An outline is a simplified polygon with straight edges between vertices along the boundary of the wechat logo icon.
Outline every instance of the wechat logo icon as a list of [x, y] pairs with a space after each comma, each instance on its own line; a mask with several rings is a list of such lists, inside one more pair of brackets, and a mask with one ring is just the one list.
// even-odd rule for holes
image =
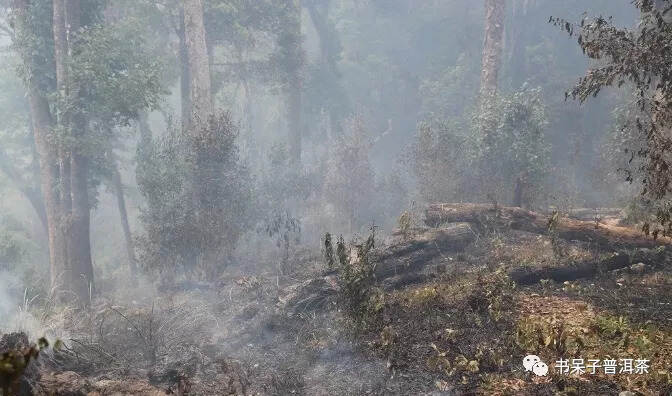
[[549, 370], [547, 364], [542, 361], [538, 356], [534, 355], [527, 355], [523, 360], [523, 365], [526, 371], [532, 371], [535, 375], [540, 376], [546, 376]]

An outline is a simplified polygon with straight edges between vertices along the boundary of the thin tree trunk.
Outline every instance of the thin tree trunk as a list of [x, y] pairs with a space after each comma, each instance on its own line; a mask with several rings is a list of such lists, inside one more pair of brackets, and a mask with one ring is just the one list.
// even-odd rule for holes
[[116, 161], [112, 173], [112, 181], [114, 193], [117, 201], [121, 224], [125, 240], [130, 274], [134, 277], [137, 275], [137, 262], [134, 249], [134, 245], [128, 219], [127, 209], [126, 205], [121, 177]]
[[[55, 65], [57, 88], [56, 121], [66, 135], [70, 126], [68, 107], [69, 96], [68, 89], [67, 63], [68, 51], [68, 32], [66, 26], [67, 0], [53, 0], [53, 19], [52, 24], [53, 30]], [[70, 155], [69, 150], [63, 142], [64, 139], [59, 139], [58, 149], [59, 185], [60, 218], [58, 231], [62, 234], [64, 249], [64, 269], [63, 278], [65, 289], [72, 291], [73, 283], [73, 271], [71, 257], [72, 250], [71, 245], [72, 209]]]
[[245, 101], [244, 110], [247, 124], [246, 127], [247, 135], [246, 137], [247, 147], [250, 157], [255, 158], [259, 155], [255, 137], [253, 124], [254, 120], [253, 111], [252, 93], [249, 81], [249, 74], [247, 65], [244, 58], [242, 49], [236, 46], [236, 54], [239, 65], [240, 80], [244, 89]]
[[149, 116], [146, 111], [141, 111], [138, 116], [138, 127], [140, 134], [140, 140], [139, 144], [140, 148], [144, 150], [148, 149], [152, 141], [152, 131], [150, 127], [148, 118]]
[[[484, 147], [493, 147], [496, 137], [498, 122], [495, 109], [498, 84], [498, 76], [502, 61], [502, 55], [505, 9], [505, 0], [485, 0], [484, 8], [485, 12], [485, 26], [479, 99], [480, 110], [479, 115], [481, 124]], [[481, 179], [479, 184], [484, 190], [484, 195], [491, 199], [498, 199], [493, 178], [492, 165], [491, 161], [498, 160], [494, 158], [487, 158], [484, 164], [485, 168], [481, 170]]]
[[502, 48], [504, 29], [505, 5], [505, 0], [485, 0], [485, 34], [483, 50], [481, 78], [480, 96], [482, 101], [487, 101], [495, 95], [497, 91], [498, 74], [501, 66]]
[[186, 132], [189, 130], [189, 123], [191, 116], [191, 101], [190, 97], [191, 93], [190, 80], [189, 59], [186, 42], [185, 33], [185, 21], [184, 10], [180, 8], [180, 18], [178, 31], [179, 45], [180, 77], [181, 109], [181, 114], [182, 130]]
[[287, 59], [289, 70], [288, 69], [289, 77], [287, 89], [287, 110], [289, 138], [289, 152], [291, 160], [295, 165], [301, 163], [302, 147], [302, 122], [301, 118], [302, 100], [302, 81], [301, 72], [303, 61], [301, 39], [301, 0], [292, 0], [294, 4], [294, 11], [290, 18], [289, 25], [290, 46], [289, 51], [291, 59]]
[[[183, 0], [184, 12], [185, 41], [187, 51], [190, 76], [190, 95], [191, 109], [188, 132], [191, 139], [192, 151], [195, 160], [193, 166], [193, 175], [189, 188], [195, 211], [196, 222], [202, 225], [212, 220], [208, 214], [210, 202], [206, 202], [206, 192], [211, 182], [207, 175], [207, 168], [210, 164], [206, 157], [206, 151], [209, 147], [208, 141], [213, 138], [207, 129], [209, 120], [213, 114], [210, 63], [208, 55], [202, 0]], [[209, 266], [215, 262], [214, 252], [208, 250], [208, 246], [202, 246], [198, 256], [193, 258], [196, 267], [204, 260]]]

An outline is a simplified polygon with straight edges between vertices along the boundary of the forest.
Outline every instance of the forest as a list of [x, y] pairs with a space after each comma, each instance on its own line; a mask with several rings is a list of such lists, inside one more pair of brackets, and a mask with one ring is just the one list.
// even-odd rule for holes
[[672, 395], [672, 0], [0, 0], [0, 395], [100, 396], [105, 395]]

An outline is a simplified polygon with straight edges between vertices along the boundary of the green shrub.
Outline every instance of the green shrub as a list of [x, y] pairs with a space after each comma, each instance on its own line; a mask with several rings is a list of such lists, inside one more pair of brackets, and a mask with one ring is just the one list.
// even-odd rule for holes
[[375, 244], [375, 227], [372, 227], [370, 234], [362, 244], [353, 243], [347, 247], [342, 236], [338, 238], [334, 255], [331, 234], [325, 234], [325, 258], [328, 267], [332, 268], [337, 267], [340, 290], [340, 302], [342, 307], [350, 316], [358, 328], [364, 328], [374, 323], [378, 313], [382, 309], [384, 300], [382, 292], [375, 286], [375, 261], [372, 254]]

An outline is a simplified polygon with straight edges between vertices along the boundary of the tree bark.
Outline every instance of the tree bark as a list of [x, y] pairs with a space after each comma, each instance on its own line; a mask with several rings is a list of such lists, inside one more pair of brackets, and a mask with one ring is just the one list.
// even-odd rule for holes
[[209, 62], [204, 24], [203, 7], [201, 0], [183, 0], [184, 10], [184, 27], [185, 42], [188, 58], [191, 109], [189, 123], [189, 129], [194, 136], [198, 135], [206, 124], [213, 111]]
[[528, 74], [526, 70], [526, 48], [527, 40], [525, 20], [528, 4], [518, 1], [513, 1], [512, 5], [513, 11], [513, 20], [510, 24], [510, 35], [508, 29], [506, 34], [508, 42], [508, 52], [507, 61], [511, 77], [511, 83], [514, 90], [520, 89], [525, 82]]
[[114, 193], [117, 201], [121, 224], [125, 240], [130, 274], [134, 277], [137, 273], [137, 262], [135, 254], [133, 240], [128, 219], [127, 208], [124, 195], [123, 186], [120, 173], [116, 161], [112, 173], [112, 181]]
[[[52, 23], [57, 91], [56, 122], [61, 128], [61, 134], [68, 134], [67, 129], [70, 127], [68, 105], [70, 99], [67, 73], [68, 45], [68, 31], [66, 27], [67, 0], [53, 0], [53, 18]], [[73, 291], [73, 271], [71, 258], [72, 250], [72, 240], [71, 236], [72, 216], [71, 175], [70, 153], [62, 137], [58, 142], [58, 162], [60, 179], [58, 188], [60, 205], [59, 210], [59, 227], [58, 231], [62, 234], [64, 254], [64, 269], [63, 276], [64, 288], [69, 291]]]
[[[38, 157], [41, 190], [43, 195], [47, 222], [51, 288], [56, 291], [61, 290], [64, 282], [63, 275], [65, 268], [64, 243], [63, 235], [60, 231], [60, 198], [58, 192], [58, 182], [60, 178], [57, 153], [53, 144], [53, 120], [48, 101], [35, 80], [37, 67], [35, 54], [28, 48], [20, 48], [20, 54], [24, 65], [28, 71], [25, 81], [28, 97], [35, 147]], [[29, 0], [14, 0], [12, 4], [15, 30], [31, 37], [36, 33], [31, 31], [27, 21], [29, 9]]]
[[191, 95], [189, 63], [189, 57], [186, 44], [185, 31], [185, 23], [184, 10], [180, 8], [180, 18], [178, 31], [179, 45], [180, 78], [181, 108], [181, 114], [182, 130], [185, 132], [189, 130], [189, 123], [191, 116], [191, 102], [190, 95]]
[[556, 282], [572, 281], [585, 278], [590, 278], [602, 273], [626, 268], [634, 264], [641, 263], [655, 267], [659, 267], [669, 261], [669, 255], [670, 249], [668, 248], [662, 250], [654, 249], [655, 250], [643, 249], [631, 253], [625, 252], [619, 252], [597, 261], [589, 261], [570, 266], [561, 267], [525, 268], [516, 268], [509, 273], [510, 278], [517, 283], [521, 285], [527, 285], [536, 283], [544, 279], [552, 280]]
[[[425, 221], [428, 226], [435, 226], [446, 223], [463, 222], [473, 223], [477, 230], [494, 226], [507, 228], [539, 234], [544, 234], [548, 232], [549, 216], [544, 215], [515, 207], [496, 207], [492, 205], [464, 203], [465, 204], [431, 204], [425, 212]], [[644, 247], [653, 247], [671, 244], [672, 238], [661, 237], [656, 239], [644, 235], [641, 231], [626, 227], [613, 226], [599, 223], [594, 221], [583, 221], [566, 218], [559, 218], [555, 229], [559, 237], [568, 240], [575, 240], [593, 243], [599, 247], [608, 249]]]
[[[307, 1], [304, 3], [319, 37], [320, 47], [320, 51], [323, 65], [327, 67], [330, 78], [336, 81], [340, 78], [340, 74], [337, 65], [340, 53], [341, 46], [336, 35], [336, 31], [332, 24], [329, 23], [326, 13], [328, 8], [329, 2], [326, 3], [324, 13], [321, 13], [315, 1]], [[342, 111], [338, 111], [333, 104], [328, 108], [331, 133], [334, 135], [341, 132]], [[333, 96], [341, 96], [338, 93]]]
[[302, 121], [301, 117], [302, 103], [302, 72], [303, 60], [301, 40], [301, 0], [291, 0], [294, 6], [288, 22], [288, 48], [289, 59], [286, 59], [288, 68], [287, 95], [287, 117], [289, 137], [289, 152], [291, 160], [295, 166], [301, 163], [302, 151]]
[[431, 260], [449, 252], [462, 251], [477, 239], [477, 235], [469, 223], [455, 223], [442, 228], [432, 229], [412, 229], [407, 236], [398, 231], [393, 234], [393, 239], [389, 245], [375, 254], [377, 264], [375, 272], [377, 280], [381, 280], [409, 272], [416, 272], [431, 264]]
[[63, 144], [60, 151], [62, 214], [66, 235], [66, 271], [69, 276], [70, 289], [81, 303], [88, 303], [94, 288], [92, 263], [90, 245], [90, 206], [88, 194], [88, 180], [89, 160], [78, 145], [84, 136], [86, 128], [86, 121], [83, 114], [75, 110], [79, 101], [80, 89], [70, 77], [67, 63], [72, 56], [73, 48], [72, 43], [74, 34], [81, 28], [81, 15], [80, 0], [53, 0], [53, 25], [57, 83], [59, 102], [58, 123], [74, 143]]
[[481, 99], [486, 101], [493, 97], [497, 91], [498, 74], [501, 66], [502, 48], [504, 29], [505, 5], [505, 0], [485, 0], [485, 35], [483, 48], [480, 95]]

